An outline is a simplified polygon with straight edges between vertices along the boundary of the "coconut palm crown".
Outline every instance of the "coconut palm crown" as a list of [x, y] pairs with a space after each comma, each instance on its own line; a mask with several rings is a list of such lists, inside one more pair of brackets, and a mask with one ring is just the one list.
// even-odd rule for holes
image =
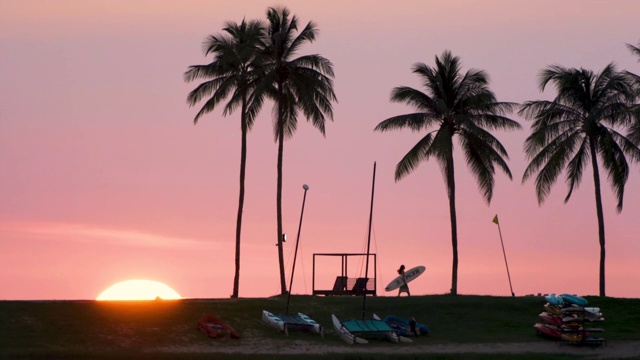
[[386, 131], [407, 128], [415, 132], [426, 132], [425, 136], [421, 138], [397, 164], [394, 177], [398, 181], [413, 171], [420, 162], [435, 158], [438, 162], [445, 179], [449, 202], [453, 255], [451, 294], [457, 294], [457, 274], [458, 262], [457, 239], [457, 223], [455, 203], [454, 150], [454, 136], [457, 137], [469, 168], [476, 179], [479, 187], [487, 203], [491, 202], [495, 182], [494, 177], [497, 168], [501, 169], [511, 180], [512, 176], [505, 159], [509, 158], [506, 150], [489, 130], [513, 130], [520, 129], [520, 124], [504, 115], [513, 110], [516, 104], [505, 102], [498, 102], [493, 92], [488, 88], [488, 76], [484, 71], [472, 69], [462, 73], [459, 57], [455, 57], [448, 51], [444, 51], [441, 57], [436, 56], [434, 68], [423, 63], [418, 63], [413, 66], [413, 72], [419, 77], [426, 92], [406, 86], [397, 87], [392, 90], [390, 101], [404, 103], [416, 109], [416, 112], [391, 117], [381, 122], [375, 127], [375, 131]]

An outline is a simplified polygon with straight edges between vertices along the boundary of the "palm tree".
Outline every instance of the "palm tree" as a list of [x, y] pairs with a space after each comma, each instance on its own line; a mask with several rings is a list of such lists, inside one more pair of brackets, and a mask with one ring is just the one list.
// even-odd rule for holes
[[579, 186], [585, 167], [590, 159], [593, 172], [600, 247], [600, 256], [599, 295], [605, 297], [605, 234], [600, 185], [599, 157], [617, 197], [617, 212], [622, 211], [624, 189], [629, 173], [629, 168], [625, 154], [633, 160], [640, 160], [640, 149], [615, 129], [627, 124], [630, 117], [629, 106], [635, 98], [634, 89], [627, 76], [616, 70], [614, 64], [609, 64], [599, 74], [585, 69], [566, 68], [556, 65], [548, 67], [540, 73], [540, 88], [543, 92], [548, 83], [554, 83], [557, 93], [554, 101], [529, 101], [524, 104], [518, 113], [534, 120], [530, 133], [525, 143], [525, 150], [530, 160], [523, 176], [523, 182], [537, 173], [535, 182], [538, 201], [542, 203], [561, 172], [566, 168], [566, 181], [569, 187], [565, 202], [569, 200], [575, 187]]
[[190, 106], [194, 106], [204, 98], [209, 97], [194, 119], [196, 124], [201, 116], [211, 112], [226, 98], [231, 96], [224, 108], [223, 116], [230, 114], [240, 106], [241, 116], [241, 155], [239, 200], [236, 229], [235, 270], [232, 298], [237, 298], [239, 289], [241, 232], [245, 187], [245, 178], [247, 143], [247, 135], [261, 106], [261, 101], [250, 102], [249, 100], [255, 88], [259, 70], [258, 51], [264, 31], [264, 25], [259, 21], [252, 21], [248, 22], [243, 19], [242, 23], [227, 22], [223, 34], [211, 35], [203, 42], [203, 51], [205, 56], [213, 55], [213, 62], [205, 65], [191, 65], [184, 75], [185, 81], [189, 82], [199, 79], [207, 79], [188, 94], [187, 101]]
[[449, 51], [445, 51], [441, 57], [436, 56], [434, 68], [420, 62], [414, 65], [413, 72], [420, 77], [427, 92], [404, 86], [394, 88], [389, 99], [393, 102], [403, 102], [415, 108], [417, 112], [391, 117], [381, 122], [375, 128], [376, 132], [406, 128], [416, 132], [428, 131], [424, 137], [408, 152], [396, 166], [395, 178], [397, 182], [416, 168], [419, 163], [433, 157], [438, 161], [445, 178], [449, 201], [453, 255], [451, 294], [457, 294], [457, 274], [458, 262], [453, 145], [453, 137], [457, 135], [470, 170], [474, 174], [485, 199], [489, 203], [492, 199], [496, 166], [503, 170], [508, 177], [513, 177], [505, 161], [508, 155], [504, 147], [488, 130], [511, 130], [520, 129], [520, 124], [504, 116], [516, 106], [512, 103], [497, 102], [494, 94], [488, 87], [488, 75], [483, 71], [472, 69], [462, 74], [459, 57], [454, 57]]
[[268, 23], [264, 40], [265, 45], [263, 49], [264, 63], [262, 81], [255, 94], [263, 94], [274, 100], [274, 137], [278, 144], [277, 173], [277, 240], [280, 271], [281, 293], [286, 294], [282, 240], [282, 180], [283, 146], [284, 140], [293, 136], [297, 127], [297, 119], [300, 112], [325, 136], [325, 118], [333, 119], [332, 101], [336, 101], [332, 79], [334, 75], [332, 62], [317, 54], [305, 55], [295, 58], [296, 53], [303, 44], [313, 42], [317, 34], [316, 24], [309, 22], [298, 34], [298, 20], [296, 16], [292, 16], [286, 7], [270, 7], [267, 12]]

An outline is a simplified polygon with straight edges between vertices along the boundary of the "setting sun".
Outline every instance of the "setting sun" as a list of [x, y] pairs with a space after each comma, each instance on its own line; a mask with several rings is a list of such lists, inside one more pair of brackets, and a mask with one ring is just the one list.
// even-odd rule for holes
[[113, 285], [105, 290], [98, 296], [96, 300], [153, 300], [157, 299], [170, 300], [181, 299], [181, 296], [174, 290], [166, 284], [156, 281], [135, 279], [137, 280], [129, 280], [120, 282]]

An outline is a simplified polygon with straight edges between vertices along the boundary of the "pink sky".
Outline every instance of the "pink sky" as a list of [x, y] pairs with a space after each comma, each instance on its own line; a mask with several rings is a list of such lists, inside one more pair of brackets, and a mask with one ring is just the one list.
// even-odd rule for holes
[[[285, 256], [291, 260], [305, 182], [309, 186], [293, 293], [311, 293], [312, 253], [362, 252], [366, 241], [373, 161], [378, 167], [372, 250], [378, 254], [379, 289], [393, 279], [400, 264], [427, 266], [426, 273], [411, 284], [412, 294], [441, 294], [449, 291], [451, 278], [451, 236], [445, 185], [436, 162], [422, 163], [414, 173], [396, 184], [393, 177], [395, 165], [421, 136], [410, 132], [374, 133], [373, 128], [383, 119], [413, 110], [387, 101], [393, 86], [420, 86], [410, 69], [415, 62], [429, 63], [446, 48], [461, 58], [465, 70], [471, 67], [487, 70], [498, 100], [518, 102], [553, 97], [553, 91], [539, 93], [536, 74], [550, 63], [599, 71], [612, 60], [621, 68], [640, 73], [640, 65], [623, 44], [640, 42], [637, 20], [640, 4], [637, 0], [597, 1], [336, 1], [134, 1], [0, 1], [0, 299], [92, 299], [115, 282], [139, 278], [164, 282], [188, 298], [228, 297], [232, 290], [240, 141], [239, 113], [223, 118], [218, 110], [192, 125], [197, 109], [186, 106], [186, 94], [197, 85], [183, 83], [182, 75], [189, 65], [210, 62], [200, 52], [201, 41], [209, 34], [219, 33], [226, 21], [263, 18], [268, 6], [285, 5], [305, 24], [312, 19], [321, 30], [317, 41], [302, 51], [321, 54], [335, 63], [337, 103], [334, 108], [335, 121], [327, 125], [326, 139], [301, 118], [296, 136], [284, 144], [284, 227], [290, 239], [285, 245]], [[496, 134], [509, 151], [513, 181], [497, 173], [493, 202], [487, 206], [459, 153], [456, 168], [460, 294], [510, 295], [497, 227], [490, 219], [499, 214], [515, 294], [556, 293], [597, 294], [599, 253], [592, 174], [588, 169], [568, 205], [563, 203], [567, 188], [561, 178], [542, 207], [537, 204], [533, 182], [520, 183], [527, 162], [521, 147], [528, 133], [528, 122], [514, 114], [526, 131]], [[272, 135], [271, 105], [267, 103], [249, 136], [240, 293], [241, 297], [270, 296], [279, 292], [276, 240], [275, 194], [277, 148]], [[608, 182], [603, 188], [607, 249], [607, 295], [640, 298], [640, 165], [634, 164], [626, 187], [624, 211], [618, 215]], [[328, 262], [318, 271], [319, 286], [330, 287], [340, 267]]]

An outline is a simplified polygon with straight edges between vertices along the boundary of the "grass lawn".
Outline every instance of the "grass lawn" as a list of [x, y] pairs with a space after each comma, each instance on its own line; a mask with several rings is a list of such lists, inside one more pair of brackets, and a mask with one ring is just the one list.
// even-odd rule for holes
[[[351, 347], [338, 339], [331, 326], [330, 314], [336, 314], [340, 319], [359, 318], [362, 313], [362, 299], [353, 297], [330, 297], [292, 296], [290, 312], [301, 311], [325, 326], [325, 339], [313, 335], [294, 333], [288, 337], [265, 325], [261, 320], [262, 309], [278, 313], [285, 311], [286, 298], [225, 299], [197, 300], [124, 302], [70, 301], [0, 301], [0, 358], [58, 359], [86, 358], [189, 359], [211, 359], [214, 351], [216, 359], [279, 359], [296, 358], [301, 355], [253, 355], [225, 354], [215, 349], [238, 348], [255, 339], [282, 344], [288, 341], [303, 342], [318, 346], [327, 345]], [[413, 344], [371, 343], [363, 346], [385, 349], [395, 346], [410, 346], [430, 344], [456, 345], [461, 344], [547, 342], [536, 335], [532, 327], [543, 308], [544, 299], [540, 297], [436, 296], [390, 297], [368, 297], [366, 313], [369, 317], [374, 313], [381, 315], [414, 316], [418, 321], [429, 326], [431, 332], [427, 337], [416, 338]], [[640, 340], [640, 299], [628, 299], [587, 297], [590, 306], [600, 307], [605, 317], [603, 336], [608, 340]], [[206, 312], [216, 314], [236, 328], [244, 337], [239, 341], [230, 339], [210, 340], [196, 329], [196, 321]], [[433, 354], [428, 359], [452, 359], [461, 357], [475, 359], [569, 359], [574, 357], [567, 355], [515, 355]], [[333, 358], [356, 359], [414, 359], [417, 355], [345, 354]], [[210, 349], [202, 354], [198, 352], [177, 354], [157, 349], [166, 349], [173, 347]], [[321, 358], [321, 355], [304, 355], [305, 359]]]

